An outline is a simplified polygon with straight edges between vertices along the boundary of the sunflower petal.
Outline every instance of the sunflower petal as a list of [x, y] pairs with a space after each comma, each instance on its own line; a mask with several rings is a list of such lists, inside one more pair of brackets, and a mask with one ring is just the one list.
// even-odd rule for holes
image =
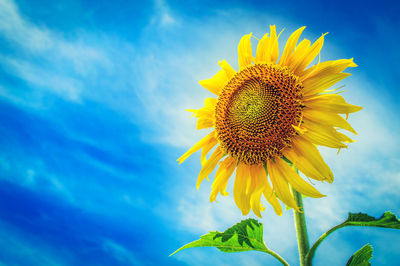
[[305, 108], [304, 110], [303, 108], [303, 115], [305, 119], [308, 119], [317, 123], [330, 126], [341, 128], [349, 131], [355, 134], [357, 134], [357, 133], [347, 121], [343, 117], [338, 114], [334, 113], [322, 112], [323, 111], [314, 110], [309, 108]]
[[252, 57], [253, 59], [252, 52], [251, 43], [250, 38], [251, 40], [252, 33], [245, 35], [241, 38], [241, 39], [238, 46], [239, 67], [241, 69], [245, 68], [247, 66], [251, 65]]
[[288, 58], [287, 62], [287, 66], [294, 72], [298, 64], [300, 64], [304, 54], [308, 51], [311, 44], [311, 42], [307, 39], [303, 39], [296, 47], [294, 51]]
[[315, 94], [320, 93], [329, 88], [338, 82], [344, 79], [349, 76], [351, 76], [351, 74], [347, 73], [333, 73], [335, 74], [328, 75], [323, 77], [317, 76], [307, 79], [303, 82], [304, 89], [303, 90], [304, 96], [307, 96]]
[[214, 98], [206, 98], [205, 101], [205, 106], [199, 109], [189, 109], [186, 111], [193, 112], [194, 117], [198, 118], [198, 119], [196, 127], [199, 131], [199, 129], [208, 128], [214, 126], [214, 119], [215, 121], [214, 115], [215, 111], [216, 99]]
[[287, 149], [283, 151], [284, 156], [290, 160], [299, 170], [307, 176], [316, 180], [320, 180], [321, 181], [325, 180], [330, 183], [334, 182], [333, 181], [333, 174], [330, 168], [325, 162], [319, 152], [317, 148], [312, 143], [301, 136], [296, 136], [292, 141], [292, 147]]
[[348, 67], [357, 67], [357, 65], [353, 62], [353, 58], [349, 59], [343, 59], [323, 62], [313, 66], [305, 70], [299, 74], [299, 77], [303, 80], [317, 76], [320, 78], [324, 78], [333, 74], [341, 73], [343, 71]]
[[293, 168], [288, 165], [285, 161], [279, 158], [278, 158], [275, 160], [276, 166], [277, 168], [280, 173], [288, 182], [294, 189], [302, 194], [310, 197], [317, 198], [323, 197], [326, 196], [322, 194], [311, 185], [309, 184], [305, 181], [295, 172]]
[[277, 165], [272, 160], [268, 160], [267, 164], [272, 184], [273, 184], [273, 188], [280, 200], [288, 206], [293, 208], [299, 212], [299, 208], [296, 203], [293, 197], [289, 188], [287, 180], [284, 177], [279, 170]]
[[270, 40], [270, 46], [271, 62], [275, 64], [279, 56], [279, 50], [278, 37], [276, 33], [276, 29], [275, 25], [271, 25], [270, 28], [271, 35]]
[[215, 200], [219, 192], [222, 196], [226, 196], [229, 194], [226, 191], [227, 184], [236, 167], [236, 159], [230, 156], [229, 155], [226, 159], [219, 163], [219, 167], [216, 173], [216, 176], [212, 185], [212, 190], [210, 196], [210, 202], [216, 201]]
[[253, 211], [257, 216], [261, 218], [261, 211], [264, 211], [265, 208], [262, 206], [261, 201], [261, 196], [266, 187], [267, 177], [265, 173], [265, 171], [262, 165], [254, 165], [250, 166], [250, 172], [252, 179], [255, 188], [253, 192], [250, 196], [250, 204]]
[[342, 144], [343, 138], [333, 127], [321, 125], [308, 120], [304, 120], [303, 126], [308, 130], [302, 136], [310, 141], [315, 144], [329, 147], [334, 148], [345, 148], [348, 146], [343, 143]]
[[271, 35], [272, 36], [268, 37], [268, 33], [264, 35], [262, 39], [259, 42], [257, 47], [256, 56], [256, 63], [276, 63], [277, 60], [279, 56], [279, 51], [278, 38], [276, 34], [276, 29], [275, 25], [271, 25], [270, 28]]
[[196, 128], [197, 130], [213, 127], [214, 123], [215, 122], [211, 119], [200, 119], [197, 121]]
[[337, 138], [341, 140], [342, 142], [347, 143], [352, 143], [356, 141], [354, 140], [353, 140], [344, 134], [340, 132], [336, 132], [336, 134]]
[[226, 60], [221, 60], [223, 61], [219, 61], [218, 63], [220, 66], [225, 72], [228, 78], [229, 79], [233, 77], [236, 73], [236, 72], [229, 64]]
[[283, 214], [282, 208], [280, 203], [277, 198], [268, 180], [268, 177], [267, 164], [264, 164], [264, 173], [267, 180], [266, 179], [266, 184], [264, 188], [263, 194], [265, 198], [274, 209], [275, 213], [280, 216]]
[[362, 109], [362, 107], [353, 105], [347, 103], [341, 95], [335, 94], [326, 94], [322, 95], [318, 95], [312, 98], [311, 98], [304, 100], [304, 104], [311, 109], [314, 109], [320, 111], [330, 112], [349, 115], [347, 114], [351, 113], [356, 112]]
[[199, 84], [208, 90], [218, 96], [225, 85], [228, 80], [229, 80], [225, 70], [220, 70], [210, 79], [201, 80], [200, 79]]
[[281, 206], [272, 189], [268, 181], [264, 191], [263, 190], [263, 194], [267, 201], [271, 204], [274, 209], [275, 213], [280, 216], [283, 214], [283, 211]]
[[196, 187], [198, 190], [201, 183], [205, 178], [209, 176], [214, 169], [217, 164], [223, 156], [223, 153], [219, 146], [216, 149], [210, 157], [208, 161], [205, 163], [200, 172], [198, 178], [196, 186]]
[[250, 199], [249, 194], [246, 193], [246, 189], [249, 177], [251, 179], [248, 166], [242, 163], [239, 163], [237, 167], [233, 193], [235, 202], [238, 207], [241, 211], [243, 215], [247, 215], [249, 213], [250, 209]]
[[295, 48], [299, 38], [305, 28], [305, 26], [304, 26], [294, 31], [296, 32], [293, 32], [286, 43], [284, 50], [281, 57], [279, 61], [279, 65], [283, 66], [287, 66], [289, 56], [291, 55], [294, 49]]
[[268, 33], [266, 33], [259, 41], [257, 46], [256, 55], [256, 63], [269, 63], [270, 61], [269, 46], [270, 42], [270, 38]]
[[214, 138], [215, 140], [215, 132], [213, 131], [198, 142], [191, 148], [179, 158], [176, 160], [179, 161], [179, 165], [180, 164], [185, 161], [188, 157], [202, 148], [206, 145], [207, 145], [208, 142], [213, 141]]
[[315, 58], [320, 52], [322, 48], [324, 41], [324, 36], [327, 34], [323, 34], [310, 48], [303, 52], [305, 53], [299, 58], [301, 58], [293, 68], [293, 72], [297, 74], [302, 72]]
[[203, 147], [203, 149], [201, 155], [201, 165], [204, 166], [207, 161], [206, 157], [208, 153], [218, 142], [219, 141], [215, 138], [211, 138]]

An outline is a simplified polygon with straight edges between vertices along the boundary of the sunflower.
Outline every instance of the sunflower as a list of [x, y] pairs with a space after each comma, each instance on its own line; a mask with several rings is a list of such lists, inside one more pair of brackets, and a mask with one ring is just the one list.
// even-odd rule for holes
[[[197, 129], [213, 128], [213, 131], [202, 139], [177, 160], [181, 163], [198, 150], [202, 150], [201, 155], [202, 168], [197, 179], [197, 189], [204, 179], [208, 177], [219, 163], [212, 186], [210, 201], [215, 201], [218, 193], [224, 196], [228, 195], [226, 189], [228, 181], [236, 170], [233, 193], [235, 202], [243, 215], [247, 215], [251, 210], [261, 218], [261, 212], [265, 209], [261, 203], [262, 194], [279, 216], [283, 212], [278, 199], [286, 205], [299, 211], [290, 189], [294, 189], [307, 197], [319, 198], [324, 196], [300, 176], [298, 171], [315, 180], [333, 183], [333, 174], [317, 149], [317, 145], [339, 149], [346, 148], [353, 140], [339, 131], [341, 129], [357, 134], [347, 121], [348, 114], [361, 110], [362, 107], [348, 104], [337, 90], [327, 90], [333, 85], [351, 75], [343, 72], [347, 67], [357, 67], [352, 59], [343, 59], [319, 63], [307, 68], [319, 54], [324, 42], [324, 34], [312, 44], [307, 38], [297, 44], [304, 27], [297, 29], [289, 38], [279, 59], [278, 36], [274, 24], [270, 29], [270, 34], [266, 34], [259, 40], [254, 58], [251, 45], [251, 33], [242, 37], [238, 46], [239, 68], [237, 72], [224, 60], [219, 62], [221, 69], [211, 78], [199, 82], [203, 87], [215, 94], [218, 98], [207, 98], [203, 108], [189, 110], [197, 119]], [[212, 151], [211, 155], [207, 159], [207, 154]]]

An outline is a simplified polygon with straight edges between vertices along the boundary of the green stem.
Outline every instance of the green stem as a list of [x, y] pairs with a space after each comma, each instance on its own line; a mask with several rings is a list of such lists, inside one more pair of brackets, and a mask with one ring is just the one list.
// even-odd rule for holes
[[311, 248], [306, 255], [305, 260], [305, 265], [307, 266], [311, 266], [312, 264], [312, 260], [314, 256], [316, 250], [322, 241], [333, 232], [336, 230], [346, 226], [347, 226], [345, 221], [344, 223], [338, 225], [332, 228], [323, 234], [314, 244]]
[[281, 256], [273, 251], [271, 250], [267, 249], [263, 252], [265, 252], [271, 255], [281, 262], [282, 264], [286, 266], [290, 266]]
[[300, 210], [300, 212], [297, 211], [293, 209], [294, 213], [295, 222], [295, 226], [297, 235], [298, 248], [299, 250], [300, 264], [301, 266], [305, 266], [306, 264], [306, 260], [305, 260], [307, 252], [309, 251], [309, 243], [306, 224], [304, 209], [303, 204], [302, 195], [294, 189], [292, 187], [292, 193], [296, 202], [297, 206], [299, 206]]

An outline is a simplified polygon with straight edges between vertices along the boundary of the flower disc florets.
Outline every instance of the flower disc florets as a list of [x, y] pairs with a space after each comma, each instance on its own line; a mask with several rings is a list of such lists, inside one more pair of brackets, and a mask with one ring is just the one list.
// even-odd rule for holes
[[218, 139], [224, 152], [244, 163], [249, 165], [265, 163], [269, 159], [282, 156], [281, 150], [290, 145], [291, 139], [295, 132], [294, 126], [299, 126], [302, 119], [301, 91], [303, 87], [298, 77], [285, 67], [269, 64], [256, 64], [245, 68], [239, 72], [226, 84], [218, 98], [215, 117], [216, 121], [215, 127]]

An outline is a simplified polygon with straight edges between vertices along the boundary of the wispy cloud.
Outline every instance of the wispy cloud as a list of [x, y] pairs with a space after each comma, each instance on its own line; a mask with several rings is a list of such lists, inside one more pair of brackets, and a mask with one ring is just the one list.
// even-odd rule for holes
[[157, 24], [161, 27], [166, 27], [175, 25], [179, 23], [176, 18], [173, 14], [171, 8], [170, 8], [165, 0], [155, 0], [154, 3], [154, 9], [155, 11], [151, 19], [151, 24]]
[[121, 245], [110, 239], [104, 239], [103, 243], [103, 247], [104, 251], [110, 254], [114, 257], [123, 265], [144, 265], [141, 261], [136, 258], [133, 253]]
[[[31, 22], [21, 14], [14, 1], [10, 0], [0, 1], [0, 37], [8, 41], [10, 49], [18, 52], [12, 55], [1, 53], [1, 64], [6, 73], [24, 81], [35, 89], [31, 94], [38, 94], [39, 90], [44, 90], [44, 93], [53, 93], [67, 100], [75, 101], [79, 101], [85, 88], [85, 79], [97, 77], [99, 69], [106, 70], [112, 68], [112, 64], [106, 53], [101, 48], [91, 44], [88, 44], [90, 36], [81, 33], [79, 37], [71, 40], [66, 38], [62, 32], [56, 32], [49, 29], [44, 26], [39, 26]], [[16, 93], [16, 88], [1, 88], [8, 90], [6, 94], [3, 90], [2, 94], [12, 100]], [[33, 103], [26, 102], [28, 105]]]
[[1, 221], [0, 226], [0, 264], [5, 265], [21, 265], [25, 264], [56, 265], [54, 266], [70, 265], [69, 258], [70, 255], [66, 252], [60, 251], [42, 241], [37, 237], [28, 236], [12, 226]]

